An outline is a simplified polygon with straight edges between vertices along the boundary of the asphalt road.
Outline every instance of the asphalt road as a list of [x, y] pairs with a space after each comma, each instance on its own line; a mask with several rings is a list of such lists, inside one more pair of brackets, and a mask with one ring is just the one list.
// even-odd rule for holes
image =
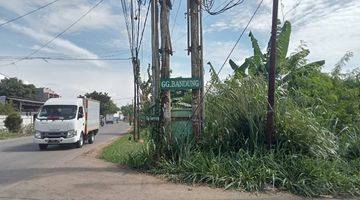
[[32, 143], [32, 137], [27, 137], [5, 140], [0, 141], [0, 190], [18, 182], [31, 179], [38, 176], [42, 176], [47, 173], [49, 173], [53, 170], [56, 170], [56, 167], [74, 159], [85, 152], [90, 151], [98, 146], [107, 142], [125, 133], [130, 128], [126, 123], [120, 122], [119, 124], [107, 125], [101, 128], [93, 144], [87, 144], [80, 149], [68, 146], [49, 146], [48, 150], [42, 151], [38, 150], [38, 146]]

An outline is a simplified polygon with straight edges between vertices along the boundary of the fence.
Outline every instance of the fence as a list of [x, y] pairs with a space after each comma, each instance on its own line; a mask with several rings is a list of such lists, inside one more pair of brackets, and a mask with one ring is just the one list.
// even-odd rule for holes
[[[21, 115], [22, 121], [23, 119], [22, 125], [24, 126], [28, 125], [33, 124], [33, 117], [30, 115], [31, 116]], [[6, 128], [4, 124], [4, 122], [7, 116], [5, 115], [0, 115], [0, 129], [3, 130], [1, 129], [6, 129]]]

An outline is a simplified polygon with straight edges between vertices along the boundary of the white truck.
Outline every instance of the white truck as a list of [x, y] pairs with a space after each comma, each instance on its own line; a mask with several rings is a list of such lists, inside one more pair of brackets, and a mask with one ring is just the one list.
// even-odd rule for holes
[[100, 125], [100, 102], [91, 99], [83, 98], [71, 99], [53, 98], [48, 100], [47, 100], [40, 110], [35, 120], [35, 134], [33, 140], [35, 144], [38, 144], [41, 150], [46, 149], [48, 145], [57, 144], [74, 144], [77, 148], [81, 148], [86, 140], [91, 145], [95, 139], [95, 135], [98, 133]]
[[108, 124], [113, 124], [115, 120], [114, 115], [115, 114], [106, 114], [105, 119], [105, 123]]

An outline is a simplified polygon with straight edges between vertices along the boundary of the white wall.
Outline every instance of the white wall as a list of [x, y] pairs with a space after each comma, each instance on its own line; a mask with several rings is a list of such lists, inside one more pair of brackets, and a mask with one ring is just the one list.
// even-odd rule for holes
[[[31, 116], [22, 115], [21, 117], [23, 120], [22, 125], [24, 126], [29, 125], [33, 123], [33, 117]], [[7, 116], [5, 115], [0, 115], [0, 129], [3, 130], [1, 129], [6, 129], [5, 125], [4, 127], [4, 122]]]

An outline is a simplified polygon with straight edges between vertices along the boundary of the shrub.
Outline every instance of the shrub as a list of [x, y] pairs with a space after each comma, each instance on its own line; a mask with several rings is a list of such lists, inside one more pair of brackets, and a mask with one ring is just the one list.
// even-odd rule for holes
[[19, 132], [21, 128], [22, 121], [21, 117], [18, 113], [14, 112], [10, 114], [6, 117], [6, 118], [4, 122], [6, 128], [11, 132]]
[[34, 128], [33, 124], [28, 124], [30, 125], [26, 125], [21, 128], [21, 133], [25, 135], [30, 135], [34, 134]]

